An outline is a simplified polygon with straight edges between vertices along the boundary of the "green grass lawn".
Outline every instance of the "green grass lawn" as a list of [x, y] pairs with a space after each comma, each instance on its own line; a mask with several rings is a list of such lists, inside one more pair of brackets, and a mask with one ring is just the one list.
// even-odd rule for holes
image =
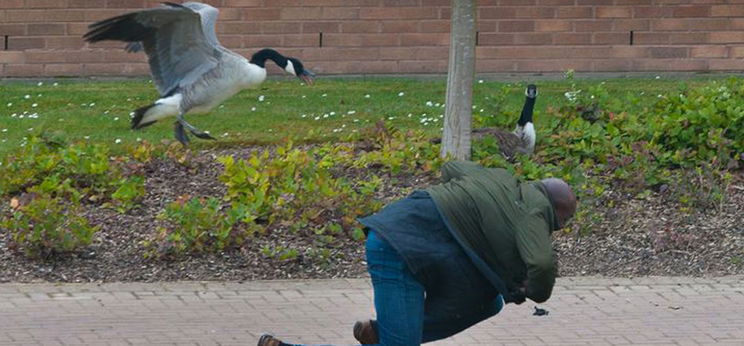
[[[362, 78], [353, 79], [319, 78], [314, 86], [305, 86], [294, 80], [269, 80], [256, 89], [242, 91], [208, 114], [187, 116], [188, 121], [218, 138], [217, 145], [275, 142], [289, 136], [299, 141], [322, 141], [339, 139], [383, 119], [401, 129], [422, 129], [433, 136], [441, 131], [446, 79]], [[0, 84], [0, 155], [4, 155], [21, 145], [27, 135], [45, 131], [61, 131], [70, 140], [87, 140], [109, 144], [113, 146], [131, 144], [140, 139], [158, 143], [164, 139], [173, 139], [173, 119], [162, 121], [142, 130], [129, 130], [129, 115], [131, 111], [156, 99], [157, 94], [151, 82], [144, 80], [112, 81], [106, 82], [59, 80], [40, 82], [5, 82]], [[493, 119], [492, 123], [512, 127], [523, 101], [524, 83], [506, 83], [476, 79], [474, 90], [474, 114]], [[659, 94], [673, 91], [684, 83], [688, 85], [700, 84], [717, 77], [684, 80], [658, 78], [638, 79], [576, 80], [577, 87], [584, 90], [599, 83], [605, 83], [604, 88], [618, 100], [629, 99], [627, 111], [632, 112], [649, 104]], [[539, 91], [535, 119], [537, 129], [547, 107], [559, 107], [567, 103], [564, 93], [571, 89], [571, 81], [537, 81]], [[216, 144], [192, 137], [192, 146], [198, 148]]]

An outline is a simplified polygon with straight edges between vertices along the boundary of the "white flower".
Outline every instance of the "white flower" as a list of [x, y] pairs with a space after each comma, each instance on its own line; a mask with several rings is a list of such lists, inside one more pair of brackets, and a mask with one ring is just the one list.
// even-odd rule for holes
[[60, 85], [58, 84], [60, 83], [55, 82], [54, 84], [53, 82], [53, 86], [55, 86], [55, 87]]
[[336, 113], [332, 111], [331, 113], [330, 111], [330, 116], [332, 116], [336, 114]]
[[89, 107], [94, 107], [95, 105], [95, 103], [91, 103], [90, 102]]
[[36, 103], [34, 103], [30, 106], [33, 108], [37, 107], [39, 105]]
[[329, 116], [327, 113], [325, 114], [323, 114], [323, 118], [328, 118]]
[[655, 75], [655, 79], [660, 79], [661, 77], [657, 75], [656, 77]]
[[321, 95], [321, 97], [325, 97], [328, 95], [325, 93]]
[[352, 111], [348, 111], [347, 114], [351, 115], [356, 113], [356, 111], [354, 110], [350, 110]]
[[412, 115], [414, 114], [410, 113], [406, 116], [410, 118], [411, 116], [412, 118]]
[[119, 117], [113, 117], [115, 118], [112, 120], [117, 121], [119, 120]]
[[123, 141], [121, 139], [117, 138], [115, 141], [116, 144], [119, 144]]
[[403, 92], [399, 92], [398, 95], [400, 97], [404, 96], [406, 94]]
[[322, 117], [319, 116], [317, 116], [313, 119], [317, 121], [318, 120]]
[[14, 103], [9, 103], [8, 102], [7, 107], [11, 107], [13, 104]]
[[370, 94], [366, 94], [364, 97], [366, 98], [370, 98], [372, 96]]
[[436, 107], [440, 107], [441, 106], [440, 103], [436, 103], [435, 106]]
[[251, 110], [252, 111], [256, 111], [256, 107], [252, 107]]
[[8, 130], [9, 129], [5, 128], [1, 130], [3, 133], [7, 132]]
[[482, 80], [478, 80], [479, 85], [480, 84], [483, 84], [485, 82]]
[[24, 96], [24, 99], [30, 99], [31, 97], [31, 96], [27, 94], [27, 95]]
[[480, 111], [478, 112], [483, 113], [484, 111], [484, 109], [480, 109]]
[[226, 132], [222, 134], [222, 137], [226, 137], [230, 135], [228, 134], [230, 133]]
[[86, 139], [86, 140], [90, 138], [90, 137], [86, 135], [85, 137], [84, 135], [84, 139]]
[[308, 116], [306, 114], [302, 114], [301, 117], [301, 118], [305, 118]]
[[430, 107], [434, 105], [435, 104], [431, 101], [427, 101], [426, 103], [427, 104], [425, 105]]
[[264, 95], [260, 95], [258, 98], [259, 103], [260, 102], [263, 102], [265, 98], [265, 97]]
[[137, 137], [136, 140], [137, 142], [141, 142], [143, 140], [139, 137]]
[[388, 120], [393, 120], [396, 118], [393, 116], [389, 117], [388, 116]]

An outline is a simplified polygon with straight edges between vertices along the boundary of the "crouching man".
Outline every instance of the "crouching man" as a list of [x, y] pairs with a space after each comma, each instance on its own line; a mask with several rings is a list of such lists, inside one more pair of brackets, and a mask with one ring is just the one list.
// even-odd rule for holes
[[[449, 337], [498, 313], [505, 303], [522, 303], [527, 298], [539, 303], [549, 299], [555, 282], [556, 264], [551, 239], [552, 232], [563, 227], [576, 211], [577, 200], [569, 185], [560, 179], [550, 178], [539, 181], [521, 182], [503, 169], [482, 167], [472, 162], [448, 162], [442, 168], [442, 183], [424, 190], [416, 191], [404, 199], [392, 203], [376, 214], [359, 219], [367, 227], [366, 256], [374, 291], [374, 301], [377, 320], [357, 321], [353, 328], [354, 337], [363, 345], [416, 345]], [[266, 333], [259, 339], [258, 346], [279, 346], [290, 345]]]

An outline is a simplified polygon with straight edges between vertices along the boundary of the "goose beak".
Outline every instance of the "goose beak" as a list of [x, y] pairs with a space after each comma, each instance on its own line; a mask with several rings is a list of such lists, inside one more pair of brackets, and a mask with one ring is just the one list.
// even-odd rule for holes
[[305, 69], [303, 72], [298, 75], [299, 78], [308, 85], [313, 85], [314, 81], [315, 74], [309, 70]]

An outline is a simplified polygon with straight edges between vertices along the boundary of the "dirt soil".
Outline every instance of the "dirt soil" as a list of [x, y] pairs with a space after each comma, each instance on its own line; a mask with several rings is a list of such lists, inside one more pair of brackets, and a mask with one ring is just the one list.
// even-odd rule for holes
[[[205, 150], [194, 154], [185, 165], [166, 159], [154, 160], [144, 167], [147, 191], [140, 207], [123, 214], [116, 211], [91, 205], [86, 207], [85, 215], [93, 224], [101, 227], [93, 244], [83, 251], [46, 260], [32, 260], [9, 251], [6, 238], [0, 236], [0, 282], [86, 282], [208, 280], [233, 280], [366, 277], [363, 243], [341, 236], [333, 245], [331, 261], [322, 261], [303, 255], [291, 260], [280, 260], [266, 257], [261, 250], [264, 246], [307, 249], [313, 246], [313, 233], [270, 232], [248, 242], [243, 248], [213, 255], [191, 256], [176, 260], [146, 258], [142, 242], [151, 237], [161, 222], [155, 217], [170, 202], [182, 195], [222, 197], [226, 189], [218, 179], [223, 167], [213, 159], [220, 155], [248, 156], [255, 148]], [[656, 194], [644, 199], [631, 198], [620, 193], [612, 193], [613, 208], [603, 208], [590, 234], [578, 236], [578, 232], [555, 232], [554, 241], [562, 276], [597, 275], [630, 277], [646, 275], [705, 276], [744, 274], [744, 180], [740, 175], [728, 189], [728, 197], [724, 203], [706, 211], [681, 212], [680, 206]], [[413, 189], [425, 187], [436, 183], [437, 177], [430, 175], [393, 175], [376, 197], [386, 202], [405, 196]], [[343, 172], [357, 177], [361, 172]]]

